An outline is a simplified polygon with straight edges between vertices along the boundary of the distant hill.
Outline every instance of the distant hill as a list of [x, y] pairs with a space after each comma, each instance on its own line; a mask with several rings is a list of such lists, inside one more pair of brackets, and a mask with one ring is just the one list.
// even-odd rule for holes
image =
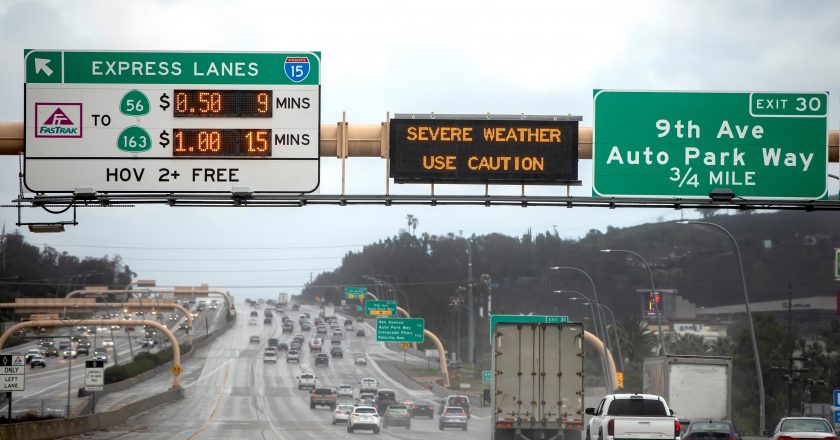
[[[561, 313], [574, 306], [549, 291], [558, 289], [579, 291], [589, 295], [592, 289], [585, 277], [572, 271], [547, 271], [550, 266], [573, 266], [585, 270], [594, 280], [601, 301], [621, 315], [640, 313], [640, 300], [634, 291], [649, 287], [648, 274], [640, 263], [625, 254], [599, 252], [607, 248], [632, 250], [644, 256], [654, 268], [656, 287], [663, 289], [676, 289], [684, 297], [700, 306], [715, 306], [737, 303], [743, 298], [733, 245], [723, 233], [710, 227], [663, 222], [624, 228], [610, 228], [605, 232], [593, 230], [579, 240], [564, 240], [549, 232], [517, 237], [493, 234], [472, 237], [473, 273], [477, 306], [486, 303], [486, 286], [478, 281], [481, 274], [489, 274], [493, 283], [493, 312], [526, 313]], [[741, 213], [730, 215], [711, 215], [703, 220], [721, 225], [731, 232], [740, 245], [752, 301], [760, 301], [787, 298], [788, 280], [792, 283], [794, 297], [833, 295], [839, 286], [833, 279], [834, 247], [840, 247], [840, 215], [829, 212], [781, 212], [767, 213]], [[400, 303], [407, 299], [412, 313], [443, 325], [455, 317], [450, 301], [459, 295], [456, 289], [467, 282], [467, 239], [453, 235], [417, 237], [405, 233], [367, 246], [360, 252], [347, 254], [338, 270], [319, 275], [302, 293], [302, 299], [311, 301], [316, 295], [334, 303], [343, 299], [343, 286], [368, 286], [369, 290], [388, 293], [389, 284], [370, 281], [364, 275], [375, 275], [399, 289]]]

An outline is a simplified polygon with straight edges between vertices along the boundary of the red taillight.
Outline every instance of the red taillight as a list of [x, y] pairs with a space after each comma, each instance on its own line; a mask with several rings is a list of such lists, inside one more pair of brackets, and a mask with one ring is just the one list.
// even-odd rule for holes
[[607, 430], [607, 434], [610, 436], [614, 436], [614, 419], [610, 419], [608, 422]]
[[779, 436], [777, 440], [796, 440], [795, 438], [788, 436]]
[[[680, 436], [681, 426], [679, 421], [675, 419], [674, 423], [674, 427], [675, 437], [679, 437]], [[734, 439], [729, 439], [732, 440]]]
[[497, 428], [501, 429], [504, 428], [512, 428], [512, 423], [508, 423], [497, 423]]

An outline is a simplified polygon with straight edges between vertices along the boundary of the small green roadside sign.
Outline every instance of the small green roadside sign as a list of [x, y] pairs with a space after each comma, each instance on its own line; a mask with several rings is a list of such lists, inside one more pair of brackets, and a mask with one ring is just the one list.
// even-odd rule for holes
[[486, 370], [482, 371], [482, 382], [485, 384], [491, 384], [493, 379], [493, 371], [491, 370]]
[[835, 251], [835, 259], [834, 272], [835, 280], [836, 280], [840, 281], [840, 248], [836, 248]]
[[364, 298], [367, 293], [367, 289], [363, 287], [345, 287], [344, 291], [345, 299], [355, 299]]
[[376, 340], [379, 342], [391, 342], [420, 343], [424, 342], [424, 318], [380, 318], [376, 320]]
[[370, 300], [365, 302], [365, 315], [370, 316], [396, 316], [396, 302], [391, 300]]
[[730, 189], [737, 197], [775, 199], [820, 199], [826, 197], [828, 93], [822, 92], [787, 93], [741, 92], [701, 92], [597, 90], [594, 97], [593, 154], [593, 196], [607, 196], [707, 198], [714, 189]]

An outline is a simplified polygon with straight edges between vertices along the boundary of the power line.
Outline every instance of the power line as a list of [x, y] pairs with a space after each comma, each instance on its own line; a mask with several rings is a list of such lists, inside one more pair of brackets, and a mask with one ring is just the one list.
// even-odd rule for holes
[[322, 257], [300, 257], [278, 258], [140, 258], [124, 257], [121, 258], [125, 261], [162, 261], [205, 262], [218, 262], [241, 261], [291, 261], [340, 259], [344, 256]]
[[356, 247], [362, 247], [370, 244], [321, 245], [307, 245], [293, 246], [271, 247], [199, 247], [179, 246], [175, 247], [157, 246], [121, 245], [88, 245], [66, 244], [60, 244], [40, 243], [36, 246], [63, 247], [92, 248], [105, 249], [137, 249], [160, 250], [240, 250], [244, 251], [265, 250], [286, 250], [309, 249], [349, 248]]

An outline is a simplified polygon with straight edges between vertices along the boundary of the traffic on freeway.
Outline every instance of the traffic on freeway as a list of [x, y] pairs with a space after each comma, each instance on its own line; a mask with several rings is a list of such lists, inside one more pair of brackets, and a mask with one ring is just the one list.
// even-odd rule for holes
[[[158, 330], [141, 326], [125, 327], [101, 325], [95, 326], [75, 326], [70, 319], [67, 327], [59, 327], [52, 331], [26, 331], [21, 334], [32, 342], [2, 350], [2, 354], [27, 353], [25, 392], [13, 392], [12, 415], [19, 415], [33, 412], [39, 415], [64, 417], [69, 410], [71, 415], [78, 414], [80, 401], [78, 389], [84, 387], [85, 360], [102, 360], [105, 367], [129, 363], [137, 353], [155, 353], [169, 346], [169, 341]], [[173, 331], [181, 344], [187, 343], [186, 318], [166, 311], [154, 311], [138, 312], [126, 310], [102, 309], [89, 316], [104, 319], [117, 317], [138, 320], [148, 317], [161, 323]], [[193, 333], [204, 334], [208, 323], [210, 332], [219, 326], [219, 309], [198, 312], [199, 306], [193, 305], [189, 311], [195, 315]], [[37, 368], [30, 365], [30, 355], [43, 359]], [[4, 402], [0, 409], [0, 413], [8, 413], [8, 403]], [[205, 321], [203, 313], [208, 314]]]
[[[453, 410], [443, 417], [438, 409], [441, 399], [434, 393], [405, 378], [395, 378], [387, 375], [388, 365], [403, 362], [403, 355], [375, 341], [370, 323], [354, 323], [351, 330], [343, 325], [344, 317], [333, 320], [343, 324], [326, 328], [330, 336], [341, 328], [341, 342], [332, 345], [343, 349], [345, 357], [328, 356], [326, 364], [316, 364], [316, 357], [329, 351], [312, 350], [309, 343], [319, 335], [315, 321], [322, 311], [320, 307], [302, 306], [299, 311], [288, 310], [275, 317], [279, 321], [284, 317], [293, 321], [294, 333], [283, 333], [281, 325], [250, 325], [247, 319], [237, 319], [236, 324], [199, 352], [183, 373], [184, 398], [147, 411], [114, 428], [86, 434], [85, 439], [135, 438], [140, 439], [202, 438], [319, 439], [349, 438], [376, 433], [381, 437], [399, 439], [432, 438], [451, 438], [455, 427], [458, 435], [471, 439], [486, 439], [490, 436], [488, 408], [474, 408], [471, 417], [457, 421]], [[262, 317], [266, 307], [242, 305], [238, 306], [240, 316], [256, 311]], [[302, 332], [297, 317], [306, 314], [313, 328]], [[300, 361], [289, 362], [288, 354], [299, 344]], [[411, 356], [405, 362], [426, 366], [426, 360]], [[353, 359], [368, 359], [367, 365], [357, 365]], [[368, 415], [352, 413], [372, 407]], [[271, 350], [283, 344], [291, 348]], [[417, 412], [411, 409], [415, 403], [420, 403]], [[365, 330], [365, 336], [357, 336], [359, 330]], [[265, 352], [277, 353], [268, 359]]]

